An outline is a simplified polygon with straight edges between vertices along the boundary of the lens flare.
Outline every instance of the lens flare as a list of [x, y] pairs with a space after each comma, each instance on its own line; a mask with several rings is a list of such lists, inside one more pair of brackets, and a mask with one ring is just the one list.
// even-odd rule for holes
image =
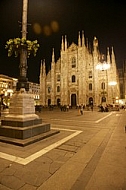
[[42, 29], [39, 23], [34, 23], [33, 26], [33, 30], [37, 35], [38, 33], [38, 35], [42, 33]]
[[43, 31], [46, 36], [50, 36], [52, 31], [51, 32], [51, 28], [47, 25], [46, 24], [43, 28]]
[[59, 26], [57, 21], [52, 21], [50, 25], [51, 25], [51, 28], [53, 32], [57, 32], [59, 30]]

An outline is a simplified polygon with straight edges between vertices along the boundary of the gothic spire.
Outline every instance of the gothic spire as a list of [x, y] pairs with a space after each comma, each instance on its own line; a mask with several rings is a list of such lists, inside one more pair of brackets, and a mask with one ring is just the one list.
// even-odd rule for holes
[[41, 59], [40, 71], [41, 74], [42, 72], [43, 66], [42, 65], [42, 61]]
[[88, 39], [89, 38], [86, 38], [86, 42], [87, 50], [89, 48]]
[[107, 47], [107, 63], [111, 64], [110, 63], [111, 61], [110, 60], [110, 56], [109, 47]]
[[43, 75], [46, 75], [46, 71], [45, 62], [45, 58], [43, 61]]
[[61, 50], [64, 51], [64, 46], [63, 35], [62, 37], [62, 41], [61, 46]]
[[65, 34], [65, 50], [67, 50], [67, 36]]
[[81, 47], [81, 41], [80, 36], [80, 32], [79, 30], [78, 41], [78, 46]]
[[86, 46], [85, 45], [85, 40], [84, 35], [84, 31], [82, 31], [82, 47]]
[[52, 63], [56, 62], [55, 61], [54, 50], [54, 49], [53, 47], [52, 56]]
[[113, 65], [114, 63], [115, 65], [115, 56], [114, 51], [112, 46], [112, 53], [111, 57], [112, 61], [111, 59]]

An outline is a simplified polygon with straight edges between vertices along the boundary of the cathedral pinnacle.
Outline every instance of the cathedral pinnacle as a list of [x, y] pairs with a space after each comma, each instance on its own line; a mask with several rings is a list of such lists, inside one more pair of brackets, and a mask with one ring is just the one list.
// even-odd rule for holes
[[63, 35], [62, 38], [61, 50], [64, 51], [64, 46]]
[[52, 56], [52, 63], [55, 63], [55, 58], [54, 53], [54, 49], [53, 47]]
[[110, 63], [111, 61], [110, 60], [110, 56], [109, 47], [107, 47], [107, 63], [111, 64]]
[[78, 41], [78, 46], [81, 47], [81, 41], [80, 36], [80, 32], [79, 30]]
[[85, 40], [84, 35], [84, 31], [82, 31], [82, 47], [86, 46], [85, 45]]
[[65, 34], [65, 50], [67, 50], [67, 36]]

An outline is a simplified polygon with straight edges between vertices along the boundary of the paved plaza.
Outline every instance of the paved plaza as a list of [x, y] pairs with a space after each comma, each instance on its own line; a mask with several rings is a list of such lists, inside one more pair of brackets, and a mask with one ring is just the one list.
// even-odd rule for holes
[[51, 111], [45, 108], [41, 113], [37, 112], [38, 115], [42, 118], [43, 122], [51, 124], [51, 128], [60, 130], [60, 133], [54, 135], [45, 139], [24, 147], [8, 144], [0, 142], [0, 190], [126, 190], [126, 133], [125, 129], [126, 121], [126, 111], [122, 110], [113, 112], [107, 112], [102, 113], [97, 110], [91, 111], [84, 111], [84, 115], [80, 115], [78, 109], [70, 109], [68, 112], [60, 111], [60, 109], [55, 109]]

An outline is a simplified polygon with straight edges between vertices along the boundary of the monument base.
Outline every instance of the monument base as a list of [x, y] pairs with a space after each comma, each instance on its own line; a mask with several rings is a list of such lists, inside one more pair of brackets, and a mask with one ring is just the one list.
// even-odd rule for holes
[[38, 115], [35, 114], [34, 99], [32, 95], [25, 91], [25, 89], [21, 89], [20, 91], [15, 93], [12, 97], [11, 101], [10, 102], [9, 114], [6, 116], [1, 120], [0, 133], [0, 141], [3, 142], [9, 143], [21, 146], [25, 146], [55, 134], [59, 133], [59, 131], [51, 130], [50, 128], [50, 124], [46, 123], [42, 123], [42, 119], [40, 119]]
[[[40, 134], [39, 135], [31, 136], [30, 137], [25, 139], [13, 138], [7, 136], [6, 138], [6, 134], [2, 136], [0, 136], [0, 142], [2, 142], [15, 145], [18, 146], [24, 147], [28, 145], [32, 144], [39, 141], [52, 136], [57, 134], [61, 131], [55, 130], [50, 129], [49, 131], [43, 132]], [[12, 130], [14, 129], [11, 129], [11, 126], [10, 129], [5, 128], [3, 129], [1, 130], [5, 130], [6, 129], [8, 132], [6, 132], [7, 134], [10, 130]], [[18, 132], [16, 131], [12, 131], [16, 134]], [[26, 130], [24, 133], [28, 134], [27, 133]], [[18, 136], [19, 137], [21, 134]]]

